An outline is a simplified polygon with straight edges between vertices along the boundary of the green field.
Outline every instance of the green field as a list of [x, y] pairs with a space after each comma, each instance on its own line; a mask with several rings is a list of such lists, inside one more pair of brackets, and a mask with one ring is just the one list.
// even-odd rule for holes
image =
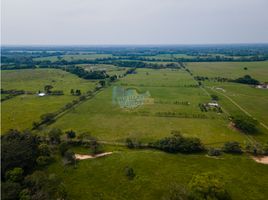
[[[164, 70], [138, 69], [136, 74], [129, 75], [115, 84], [128, 88], [134, 88], [141, 92], [149, 91], [155, 102], [154, 104], [145, 105], [133, 110], [122, 109], [117, 105], [113, 105], [112, 100], [112, 87], [106, 88], [93, 99], [82, 104], [59, 119], [51, 126], [65, 130], [72, 129], [80, 133], [88, 131], [101, 140], [116, 141], [124, 141], [127, 137], [136, 138], [142, 141], [148, 142], [169, 135], [172, 130], [177, 130], [188, 136], [199, 137], [205, 144], [221, 143], [231, 140], [236, 140], [242, 142], [246, 141], [246, 137], [242, 134], [228, 127], [229, 122], [225, 113], [219, 114], [212, 112], [202, 113], [197, 105], [200, 103], [205, 103], [210, 101], [210, 97], [201, 89], [196, 87], [188, 87], [196, 83], [190, 75], [182, 70]], [[184, 101], [189, 102], [189, 105], [180, 105], [173, 103], [177, 101], [179, 102]], [[194, 117], [198, 115], [204, 115], [204, 118]], [[166, 113], [176, 113], [170, 116]]]
[[[162, 199], [169, 190], [171, 183], [176, 183], [182, 186], [186, 186], [193, 176], [205, 172], [211, 172], [223, 177], [224, 182], [233, 199], [238, 200], [244, 200], [246, 195], [246, 200], [251, 200], [255, 199], [262, 200], [266, 200], [268, 193], [266, 189], [268, 186], [268, 168], [264, 165], [258, 164], [250, 158], [246, 156], [224, 155], [218, 159], [206, 157], [204, 154], [195, 155], [169, 154], [157, 151], [147, 150], [139, 150], [133, 151], [120, 148], [116, 148], [106, 147], [106, 151], [113, 151], [113, 154], [104, 158], [100, 158], [91, 160], [83, 160], [78, 162], [77, 168], [70, 167], [64, 168], [61, 160], [59, 159], [47, 169], [48, 173], [55, 173], [62, 178], [70, 195], [70, 199], [77, 199], [84, 200], [91, 199], [96, 200], [100, 199], [123, 200], [127, 199], [132, 200], [144, 199], [145, 200]], [[132, 167], [136, 173], [136, 177], [132, 180], [128, 180], [124, 172], [126, 167]], [[79, 148], [73, 150], [77, 153], [84, 153], [88, 150]]]
[[10, 90], [12, 89], [29, 91], [35, 93], [39, 91], [44, 91], [44, 85], [52, 85], [54, 90], [63, 90], [64, 95], [58, 96], [48, 96], [40, 97], [36, 94], [30, 95], [21, 95], [11, 99], [5, 101], [1, 104], [2, 114], [2, 121], [1, 132], [5, 132], [9, 129], [14, 129], [23, 130], [31, 127], [33, 121], [38, 121], [40, 116], [43, 114], [57, 111], [59, 108], [63, 107], [66, 103], [70, 102], [76, 98], [70, 94], [70, 89], [80, 89], [82, 93], [93, 89], [96, 83], [92, 81], [88, 81], [83, 79], [77, 78], [76, 76], [58, 69], [29, 69], [23, 70], [2, 71], [2, 88], [6, 90]]
[[[43, 170], [50, 174], [55, 174], [61, 178], [66, 188], [69, 199], [85, 200], [90, 199], [132, 200], [140, 199], [149, 200], [162, 199], [168, 192], [172, 183], [176, 183], [187, 187], [193, 176], [205, 172], [211, 172], [222, 177], [226, 184], [226, 188], [234, 200], [266, 200], [268, 195], [268, 169], [266, 165], [256, 163], [248, 154], [238, 155], [224, 154], [218, 157], [208, 157], [206, 153], [194, 154], [171, 154], [149, 149], [139, 149], [131, 150], [121, 146], [127, 138], [137, 139], [143, 143], [149, 143], [170, 135], [171, 131], [176, 130], [181, 132], [184, 136], [200, 138], [205, 147], [222, 147], [224, 142], [231, 141], [237, 141], [244, 147], [248, 141], [256, 141], [262, 144], [268, 140], [268, 131], [265, 127], [268, 123], [267, 115], [268, 111], [268, 90], [255, 88], [244, 84], [225, 82], [204, 81], [202, 87], [194, 80], [194, 76], [237, 78], [248, 74], [261, 81], [267, 81], [268, 73], [267, 62], [237, 63], [189, 63], [185, 66], [193, 72], [193, 76], [184, 69], [136, 69], [135, 73], [127, 75], [101, 89], [93, 98], [89, 98], [63, 114], [50, 125], [44, 125], [34, 133], [44, 136], [53, 128], [60, 128], [63, 132], [71, 129], [75, 131], [77, 135], [87, 132], [105, 144], [104, 149], [105, 153], [112, 150], [113, 154], [106, 157], [79, 161], [76, 167], [63, 165], [62, 158], [57, 153], [53, 154], [55, 158], [53, 162]], [[67, 72], [57, 69], [28, 69], [24, 70], [16, 70], [2, 71], [2, 88], [6, 90], [12, 89], [29, 91], [35, 94], [29, 95], [20, 95], [1, 103], [2, 124], [1, 131], [4, 132], [11, 128], [22, 130], [32, 128], [32, 122], [38, 120], [42, 114], [54, 112], [68, 103], [79, 97], [70, 95], [70, 89], [79, 89], [84, 93], [95, 88], [97, 81], [85, 80]], [[113, 95], [114, 87], [121, 87], [136, 90], [139, 95], [148, 91], [153, 101], [133, 109], [120, 108], [119, 104], [113, 101]], [[260, 122], [258, 133], [248, 136], [230, 126], [229, 116], [237, 114], [248, 114]], [[104, 64], [92, 65], [85, 64], [80, 66], [87, 70], [104, 70], [110, 75], [123, 75], [128, 68], [119, 67]], [[222, 107], [223, 113], [218, 113], [213, 111], [203, 112], [199, 109], [199, 104], [211, 102], [211, 93], [219, 96], [218, 104]], [[39, 91], [43, 91], [45, 85], [52, 85], [54, 90], [63, 90], [64, 95], [39, 97], [35, 93]], [[82, 146], [72, 146], [74, 153], [89, 154], [90, 150]], [[136, 175], [132, 181], [125, 176], [125, 167], [132, 167]], [[57, 152], [56, 145], [52, 148]], [[244, 70], [245, 66], [249, 70]]]
[[[249, 75], [258, 80], [263, 82], [268, 81], [268, 71], [267, 69], [268, 65], [268, 61], [262, 61], [260, 62], [209, 62], [211, 63], [205, 62], [201, 63], [199, 62], [193, 63], [189, 63], [186, 65], [193, 73], [196, 76], [217, 77], [216, 76], [227, 78], [236, 78], [241, 77], [248, 74]], [[243, 70], [246, 66], [247, 70]]]

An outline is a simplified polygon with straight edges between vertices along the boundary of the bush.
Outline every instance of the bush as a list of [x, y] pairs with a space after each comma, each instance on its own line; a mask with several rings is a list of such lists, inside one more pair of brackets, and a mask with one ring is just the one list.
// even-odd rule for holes
[[48, 133], [48, 134], [50, 142], [53, 144], [59, 144], [60, 142], [60, 136], [62, 135], [62, 131], [60, 129], [54, 128]]
[[217, 101], [219, 100], [219, 97], [217, 95], [213, 94], [211, 96], [212, 100]]
[[125, 173], [129, 180], [135, 179], [134, 178], [136, 175], [133, 169], [134, 168], [126, 167], [125, 172]]
[[8, 181], [6, 182], [2, 182], [1, 185], [1, 199], [4, 200], [14, 200], [18, 199], [19, 194], [21, 190], [21, 188], [20, 184], [15, 182]]
[[47, 156], [39, 156], [36, 161], [38, 166], [45, 166], [49, 164], [51, 160], [51, 157]]
[[17, 167], [13, 169], [6, 172], [5, 177], [6, 180], [13, 182], [19, 182], [23, 180], [23, 176], [24, 170], [21, 168]]
[[221, 154], [221, 150], [219, 149], [214, 148], [210, 148], [208, 151], [208, 155], [211, 156], [220, 156]]
[[71, 139], [76, 137], [76, 133], [72, 130], [68, 130], [70, 131], [66, 131], [66, 134], [67, 138]]
[[227, 153], [234, 153], [241, 154], [242, 152], [242, 148], [238, 142], [226, 142], [223, 147], [223, 151]]
[[65, 152], [69, 149], [69, 145], [65, 142], [64, 142], [60, 144], [59, 147], [59, 151], [62, 156], [64, 156]]
[[40, 144], [38, 147], [39, 153], [39, 155], [44, 156], [50, 156], [50, 152], [51, 153], [48, 145], [43, 143], [44, 144]]
[[233, 116], [232, 119], [233, 124], [234, 122], [235, 127], [246, 133], [253, 133], [257, 132], [257, 127], [256, 127], [258, 123], [257, 120], [253, 119], [252, 117], [246, 116]]
[[221, 178], [209, 173], [205, 173], [205, 174], [198, 175], [193, 178], [189, 184], [189, 191], [190, 189], [189, 195], [189, 199], [192, 200], [203, 200], [207, 199], [212, 200], [230, 200], [231, 198], [225, 188], [225, 185]]

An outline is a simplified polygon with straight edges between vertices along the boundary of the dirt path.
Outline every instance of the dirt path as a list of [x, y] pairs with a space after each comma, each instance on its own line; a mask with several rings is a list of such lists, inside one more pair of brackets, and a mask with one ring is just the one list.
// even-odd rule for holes
[[102, 157], [112, 154], [114, 152], [104, 152], [106, 153], [102, 153], [94, 155], [87, 155], [83, 154], [85, 155], [81, 154], [75, 154], [75, 158], [78, 160], [91, 159]]
[[265, 157], [253, 157], [254, 160], [259, 163], [263, 164], [267, 164], [268, 166], [268, 156], [263, 156]]

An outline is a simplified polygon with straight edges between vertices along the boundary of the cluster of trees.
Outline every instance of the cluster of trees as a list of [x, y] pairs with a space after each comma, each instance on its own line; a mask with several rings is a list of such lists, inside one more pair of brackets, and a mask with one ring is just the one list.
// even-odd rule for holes
[[201, 139], [195, 138], [191, 138], [183, 137], [179, 132], [175, 131], [173, 131], [171, 137], [167, 137], [159, 140], [153, 143], [151, 143], [150, 142], [149, 147], [154, 148], [165, 151], [165, 152], [174, 153], [179, 153], [177, 152], [184, 153], [192, 153], [201, 152], [205, 150], [204, 146], [203, 145], [200, 140]]
[[231, 81], [234, 82], [243, 84], [256, 85], [260, 84], [261, 83], [257, 80], [253, 78], [249, 75], [244, 75], [246, 76], [242, 77], [239, 78]]
[[82, 95], [81, 94], [81, 90], [79, 89], [73, 90], [75, 89], [71, 89], [70, 91], [71, 95], [78, 96]]
[[194, 76], [194, 79], [197, 81], [206, 81], [206, 80], [218, 82], [227, 82], [232, 80], [227, 78], [221, 77], [213, 77], [199, 76]]
[[40, 138], [28, 132], [20, 132], [15, 130], [11, 130], [1, 137], [2, 146], [1, 147], [1, 163], [2, 167], [1, 176], [1, 188], [2, 192], [1, 199], [7, 200], [14, 199], [28, 199], [37, 200], [60, 199], [66, 199], [66, 192], [61, 180], [52, 174], [47, 174], [42, 171], [37, 171], [51, 162], [53, 158], [51, 156], [51, 151], [48, 145], [40, 140]]
[[64, 70], [68, 72], [76, 75], [81, 78], [86, 79], [104, 79], [109, 77], [109, 75], [104, 71], [87, 71], [81, 67], [73, 66], [67, 66], [69, 67], [61, 68]]
[[248, 134], [255, 133], [258, 131], [257, 127], [258, 123], [259, 122], [251, 117], [242, 115], [235, 115], [237, 116], [232, 116], [232, 121], [235, 127], [244, 132]]
[[1, 101], [4, 101], [12, 98], [19, 95], [24, 94], [25, 94], [25, 91], [23, 90], [5, 90], [1, 88], [1, 94], [7, 94], [5, 95], [7, 96], [3, 96], [1, 95]]
[[176, 112], [172, 112], [168, 111], [170, 112], [156, 112], [155, 114], [156, 116], [165, 117], [169, 117], [184, 118], [191, 118], [202, 119], [206, 119], [209, 117], [204, 114], [194, 114], [184, 113]]

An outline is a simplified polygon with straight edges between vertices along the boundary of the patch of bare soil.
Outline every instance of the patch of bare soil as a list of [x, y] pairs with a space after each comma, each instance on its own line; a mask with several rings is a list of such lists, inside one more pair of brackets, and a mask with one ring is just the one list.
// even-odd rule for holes
[[103, 157], [111, 154], [114, 152], [104, 152], [106, 153], [102, 153], [94, 155], [89, 155], [75, 154], [75, 158], [78, 160], [91, 159], [98, 158], [99, 157]]
[[262, 157], [253, 157], [253, 158], [256, 162], [264, 164], [268, 164], [268, 156], [264, 156]]

